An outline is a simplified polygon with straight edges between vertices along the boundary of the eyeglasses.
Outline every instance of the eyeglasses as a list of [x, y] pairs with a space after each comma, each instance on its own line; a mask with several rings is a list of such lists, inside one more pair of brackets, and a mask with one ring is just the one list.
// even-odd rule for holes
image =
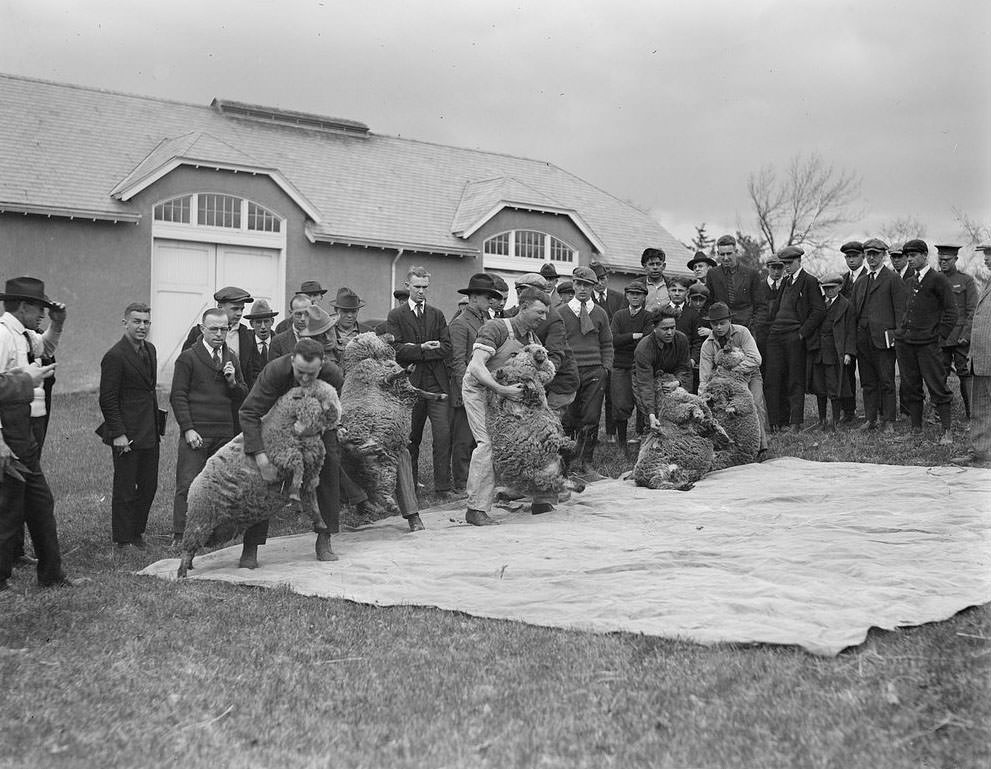
[[205, 331], [216, 334], [221, 333], [225, 333], [229, 330], [227, 326], [213, 326], [209, 327], [205, 327]]

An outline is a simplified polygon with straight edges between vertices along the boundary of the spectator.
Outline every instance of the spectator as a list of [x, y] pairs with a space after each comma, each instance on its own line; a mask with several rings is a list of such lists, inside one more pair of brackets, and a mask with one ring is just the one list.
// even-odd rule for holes
[[249, 322], [254, 334], [253, 344], [243, 350], [245, 357], [241, 360], [242, 372], [246, 386], [250, 389], [261, 370], [274, 357], [271, 352], [271, 346], [273, 342], [272, 329], [274, 319], [279, 313], [271, 309], [267, 301], [263, 299], [258, 299], [253, 303], [250, 313], [243, 316]]
[[635, 395], [638, 407], [647, 415], [649, 426], [653, 428], [658, 426], [655, 386], [654, 381], [660, 374], [672, 374], [677, 377], [682, 387], [687, 390], [691, 383], [692, 374], [689, 342], [686, 335], [676, 329], [676, 319], [670, 307], [660, 310], [657, 323], [652, 333], [639, 340], [634, 352], [634, 379]]
[[[852, 391], [845, 370], [853, 365], [856, 353], [856, 327], [853, 309], [847, 299], [840, 294], [844, 276], [836, 275], [823, 279], [820, 284], [824, 293], [825, 315], [819, 330], [819, 343], [817, 349], [809, 353], [811, 362], [809, 382], [809, 390], [816, 395], [818, 412], [818, 427], [824, 431], [833, 432], [841, 419], [846, 400]], [[827, 401], [832, 401], [832, 417], [827, 419]]]
[[[251, 295], [243, 289], [229, 285], [217, 291], [214, 295], [218, 308], [222, 309], [228, 317], [229, 327], [225, 342], [228, 348], [240, 359], [242, 354], [242, 350], [247, 350], [254, 345], [254, 331], [240, 322], [243, 315], [245, 304], [252, 301]], [[198, 324], [191, 329], [182, 347], [183, 350], [187, 349], [201, 338], [200, 328]]]
[[691, 307], [697, 311], [702, 319], [704, 320], [707, 314], [710, 302], [710, 294], [708, 289], [704, 284], [696, 283], [689, 287], [688, 294], [688, 301]]
[[[305, 296], [311, 304], [319, 305], [327, 291], [318, 281], [312, 280], [307, 280], [302, 282], [295, 296]], [[277, 325], [274, 332], [275, 336], [289, 330], [293, 318], [291, 316], [286, 318]]]
[[[598, 279], [598, 283], [592, 292], [592, 301], [604, 310], [610, 322], [616, 311], [626, 305], [624, 295], [608, 287], [609, 279], [608, 272], [603, 264], [593, 260], [589, 265]], [[616, 442], [616, 429], [613, 416], [613, 408], [611, 390], [609, 380], [610, 374], [607, 370], [603, 384], [606, 437], [606, 442], [611, 444]]]
[[894, 434], [895, 406], [895, 369], [894, 330], [904, 316], [907, 288], [897, 274], [883, 265], [888, 245], [880, 239], [872, 238], [863, 244], [867, 268], [864, 275], [854, 284], [852, 302], [857, 324], [857, 359], [860, 376], [866, 420], [860, 430], [877, 430], [879, 418], [882, 433]]
[[618, 310], [611, 320], [611, 331], [613, 339], [614, 361], [610, 382], [615, 423], [619, 442], [625, 454], [629, 453], [630, 446], [637, 444], [637, 439], [628, 439], [628, 422], [636, 407], [635, 436], [643, 435], [646, 424], [646, 415], [641, 409], [637, 408], [633, 382], [634, 352], [641, 339], [654, 331], [654, 316], [643, 308], [648, 291], [641, 280], [629, 282], [625, 289], [628, 306]]
[[365, 304], [356, 292], [346, 287], [341, 287], [338, 292], [333, 304], [336, 314], [332, 319], [332, 325], [327, 334], [331, 344], [328, 352], [337, 364], [342, 366], [344, 349], [351, 340], [361, 333], [375, 331], [374, 327], [358, 322], [358, 312]]
[[[850, 315], [856, 316], [856, 308], [852, 307], [852, 299], [854, 287], [857, 281], [868, 272], [865, 264], [863, 244], [859, 241], [850, 241], [843, 244], [840, 249], [843, 254], [848, 270], [843, 274], [843, 280], [839, 293], [851, 303]], [[843, 367], [843, 375], [847, 377], [849, 394], [841, 398], [843, 414], [838, 421], [842, 424], [852, 424], [856, 418], [857, 360], [855, 355], [850, 365]]]
[[551, 299], [551, 307], [555, 307], [561, 304], [562, 300], [557, 291], [557, 288], [560, 277], [553, 262], [546, 262], [540, 268], [539, 273], [545, 280], [550, 291], [549, 295]]
[[731, 235], [724, 235], [717, 239], [716, 245], [718, 268], [709, 270], [706, 276], [706, 284], [709, 291], [711, 302], [721, 302], [730, 307], [734, 324], [752, 327], [757, 309], [756, 305], [760, 291], [761, 278], [756, 270], [741, 264], [736, 239]]
[[123, 316], [124, 336], [102, 357], [99, 402], [104, 422], [97, 431], [105, 444], [111, 446], [114, 470], [112, 501], [112, 539], [120, 549], [129, 545], [142, 549], [146, 547], [143, 537], [150, 509], [157, 491], [160, 442], [164, 429], [164, 412], [159, 411], [157, 403], [157, 352], [153, 344], [147, 341], [151, 322], [149, 306], [141, 303], [132, 303], [125, 308]]
[[698, 368], [701, 346], [709, 331], [708, 327], [703, 324], [701, 315], [688, 300], [688, 292], [692, 285], [699, 285], [691, 278], [678, 276], [670, 280], [668, 288], [671, 301], [668, 306], [675, 312], [677, 320], [676, 327], [685, 334], [689, 341], [692, 361], [693, 373], [690, 391], [696, 394], [699, 383]]
[[977, 297], [977, 288], [973, 277], [957, 269], [958, 252], [961, 246], [949, 245], [937, 245], [939, 270], [948, 278], [954, 296], [957, 312], [957, 319], [954, 326], [945, 337], [941, 337], [940, 344], [942, 359], [947, 377], [952, 369], [957, 375], [966, 418], [971, 419], [970, 389], [968, 357], [969, 343]]
[[669, 303], [670, 299], [667, 288], [667, 283], [664, 273], [666, 266], [666, 255], [662, 248], [647, 247], [642, 253], [641, 262], [644, 273], [644, 283], [647, 289], [647, 295], [644, 306], [649, 313], [656, 313], [662, 307]]
[[[991, 459], [991, 281], [985, 284], [976, 302], [970, 338], [969, 353], [970, 370], [972, 378], [972, 421], [969, 433], [969, 447], [964, 453], [950, 459], [951, 463], [958, 465], [987, 465]], [[985, 268], [991, 271], [991, 245], [980, 245], [977, 250], [982, 251]]]
[[888, 252], [892, 269], [903, 281], [907, 281], [915, 275], [915, 271], [911, 266], [909, 256], [904, 250], [903, 244], [893, 244]]
[[490, 319], [499, 318], [504, 317], [504, 312], [509, 293], [509, 287], [506, 281], [500, 276], [496, 274], [492, 274], [492, 278], [494, 282], [497, 293], [489, 298]]
[[302, 332], [306, 329], [309, 316], [309, 307], [314, 305], [306, 295], [297, 294], [290, 301], [291, 324], [283, 331], [273, 338], [269, 353], [270, 361], [291, 353], [302, 336]]
[[710, 269], [717, 266], [716, 261], [702, 251], [697, 251], [693, 257], [687, 264], [688, 268], [693, 271], [695, 283], [705, 283], [706, 275]]
[[[451, 356], [451, 340], [443, 312], [425, 302], [430, 283], [430, 274], [422, 267], [412, 267], [408, 273], [406, 285], [410, 292], [409, 301], [389, 312], [387, 322], [396, 352], [397, 361], [404, 367], [415, 364], [410, 380], [413, 385], [427, 392], [445, 396], [450, 383], [447, 364]], [[449, 406], [445, 399], [428, 399], [420, 397], [413, 408], [410, 442], [410, 451], [414, 477], [418, 481], [418, 467], [419, 449], [426, 420], [430, 420], [433, 447], [434, 492], [441, 500], [451, 498]]]

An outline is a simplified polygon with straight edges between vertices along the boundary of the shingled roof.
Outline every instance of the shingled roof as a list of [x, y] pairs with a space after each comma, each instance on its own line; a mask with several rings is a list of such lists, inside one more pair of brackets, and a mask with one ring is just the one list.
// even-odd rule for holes
[[[599, 260], [613, 267], [638, 270], [640, 253], [646, 245], [663, 247], [673, 262], [689, 258], [691, 253], [648, 214], [552, 164], [537, 160], [357, 131], [336, 131], [250, 118], [215, 105], [196, 105], [0, 74], [0, 209], [124, 220], [134, 219], [134, 211], [121, 197], [169, 163], [211, 161], [220, 166], [250, 167], [271, 175], [297, 193], [311, 219], [306, 231], [313, 240], [387, 245], [450, 253], [475, 249], [460, 236], [495, 206], [528, 207], [572, 216], [602, 250]], [[362, 124], [327, 118], [330, 127]]]

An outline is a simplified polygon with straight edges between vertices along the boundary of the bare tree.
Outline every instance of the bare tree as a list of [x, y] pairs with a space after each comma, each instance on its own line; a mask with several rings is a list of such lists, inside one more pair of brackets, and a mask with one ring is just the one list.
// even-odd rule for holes
[[759, 172], [748, 177], [748, 193], [753, 205], [760, 233], [772, 253], [788, 245], [808, 245], [815, 249], [825, 248], [829, 243], [829, 236], [836, 227], [856, 220], [861, 214], [852, 207], [859, 197], [861, 181], [858, 175], [826, 164], [822, 157], [814, 153], [806, 157], [799, 155], [793, 157], [782, 175], [771, 165], [765, 165]]
[[890, 244], [903, 243], [910, 239], [925, 239], [927, 232], [926, 225], [913, 216], [902, 216], [884, 223], [880, 228], [880, 234], [883, 239]]
[[991, 226], [974, 221], [967, 213], [953, 206], [952, 212], [958, 224], [961, 236], [964, 242], [958, 261], [958, 268], [963, 271], [975, 276], [984, 284], [991, 276], [984, 266], [983, 255], [974, 250], [980, 245], [991, 243]]
[[705, 253], [712, 253], [715, 242], [714, 238], [710, 237], [706, 231], [707, 224], [704, 222], [695, 226], [696, 236], [692, 239], [691, 244], [692, 249], [696, 251], [701, 251]]

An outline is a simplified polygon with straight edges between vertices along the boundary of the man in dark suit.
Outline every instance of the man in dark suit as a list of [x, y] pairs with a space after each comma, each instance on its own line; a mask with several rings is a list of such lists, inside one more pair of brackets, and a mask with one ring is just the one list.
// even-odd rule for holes
[[894, 331], [903, 318], [907, 295], [906, 286], [896, 273], [884, 266], [888, 245], [880, 239], [873, 238], [863, 243], [867, 269], [854, 285], [852, 302], [857, 324], [857, 361], [860, 374], [866, 420], [861, 430], [876, 430], [880, 418], [882, 432], [894, 434], [895, 406], [895, 368]]
[[272, 341], [270, 352], [270, 359], [273, 360], [284, 355], [291, 353], [295, 346], [302, 337], [301, 332], [307, 327], [308, 309], [313, 304], [306, 295], [297, 294], [290, 300], [290, 324], [285, 331], [276, 334]]
[[[227, 316], [221, 309], [215, 308], [203, 313], [201, 325], [202, 341], [181, 353], [176, 360], [170, 398], [173, 413], [179, 426], [178, 450], [176, 468], [176, 486], [173, 507], [173, 545], [180, 545], [186, 522], [188, 489], [193, 480], [205, 466], [208, 459], [240, 431], [236, 416], [248, 389], [242, 376], [238, 358], [224, 344], [227, 331]], [[242, 567], [253, 568], [258, 564], [242, 563]]]
[[717, 260], [720, 266], [709, 270], [706, 275], [706, 284], [710, 294], [710, 302], [721, 302], [730, 307], [733, 324], [746, 326], [751, 332], [755, 317], [761, 279], [757, 271], [740, 263], [736, 238], [731, 235], [722, 235], [716, 243]]
[[[852, 303], [853, 288], [857, 281], [868, 272], [865, 263], [863, 243], [854, 240], [844, 243], [840, 248], [848, 269], [842, 276], [843, 280], [838, 293]], [[843, 413], [838, 422], [842, 424], [850, 424], [856, 419], [857, 361], [855, 356], [850, 365], [843, 367], [843, 374], [847, 379], [847, 387], [842, 389], [848, 389], [850, 394], [842, 397], [841, 402]], [[856, 309], [851, 306], [848, 311], [851, 317], [855, 316]]]
[[[252, 301], [251, 295], [243, 289], [231, 285], [218, 290], [214, 295], [218, 308], [224, 311], [228, 318], [229, 327], [225, 342], [228, 348], [241, 359], [243, 350], [249, 349], [254, 343], [254, 333], [251, 328], [240, 322], [243, 315], [245, 304]], [[195, 343], [202, 338], [200, 326], [196, 325], [190, 331], [182, 347], [183, 350], [190, 348]]]
[[157, 374], [157, 351], [147, 339], [150, 328], [150, 307], [141, 303], [131, 303], [123, 313], [124, 336], [102, 358], [99, 403], [105, 421], [98, 430], [104, 442], [112, 448], [114, 471], [112, 506], [112, 539], [120, 548], [130, 545], [145, 549], [143, 537], [150, 508], [157, 492], [160, 439], [165, 424], [160, 419], [156, 396]]
[[253, 304], [249, 313], [242, 316], [249, 322], [254, 333], [253, 344], [242, 350], [240, 361], [243, 376], [248, 389], [250, 389], [261, 370], [268, 362], [278, 356], [272, 354], [272, 344], [274, 340], [272, 330], [274, 319], [279, 313], [272, 310], [267, 301], [263, 299], [257, 299]]
[[910, 263], [909, 254], [904, 252], [904, 248], [902, 244], [894, 244], [889, 249], [888, 253], [892, 269], [902, 280], [906, 282], [917, 273]]
[[940, 339], [941, 353], [947, 377], [952, 369], [957, 375], [966, 418], [971, 419], [970, 395], [970, 369], [968, 361], [969, 345], [974, 313], [978, 297], [977, 287], [973, 277], [956, 268], [960, 246], [952, 245], [937, 245], [939, 271], [947, 277], [956, 303], [957, 319], [952, 329]]
[[[610, 378], [611, 399], [618, 440], [625, 456], [629, 452], [631, 445], [636, 445], [646, 426], [646, 414], [636, 407], [633, 376], [634, 366], [634, 352], [639, 341], [653, 332], [656, 316], [643, 308], [648, 290], [642, 281], [633, 281], [625, 287], [628, 306], [617, 311], [611, 320], [610, 325], [613, 340], [614, 360]], [[636, 408], [635, 435], [633, 439], [628, 439], [628, 423]]]
[[[388, 333], [392, 335], [398, 363], [403, 366], [415, 365], [409, 380], [413, 385], [430, 393], [446, 396], [450, 385], [448, 362], [453, 352], [448, 328], [443, 313], [425, 302], [430, 283], [430, 274], [422, 267], [412, 267], [407, 275], [406, 285], [411, 294], [407, 302], [390, 310], [387, 319]], [[418, 479], [419, 449], [426, 420], [430, 418], [433, 448], [434, 493], [442, 499], [451, 497], [449, 408], [445, 397], [434, 399], [419, 397], [413, 408], [410, 442], [410, 451], [414, 475]]]
[[903, 248], [915, 273], [907, 282], [908, 294], [903, 317], [895, 334], [897, 359], [901, 377], [900, 400], [907, 407], [913, 434], [920, 435], [922, 431], [923, 401], [923, 382], [928, 390], [942, 427], [942, 433], [938, 441], [940, 445], [952, 445], [951, 420], [952, 396], [946, 384], [946, 373], [938, 340], [946, 337], [955, 326], [957, 319], [957, 305], [950, 282], [945, 275], [930, 268], [928, 261], [928, 245], [920, 239], [906, 241]]
[[[825, 296], [826, 313], [818, 331], [819, 337], [818, 351], [810, 355], [809, 389], [816, 395], [819, 419], [818, 427], [826, 432], [834, 432], [843, 412], [845, 397], [851, 394], [850, 383], [844, 371], [853, 364], [856, 353], [856, 339], [854, 314], [849, 301], [838, 292], [844, 280], [842, 275], [824, 277], [820, 283]], [[832, 401], [832, 417], [827, 417], [827, 404]]]
[[[777, 253], [777, 258], [784, 262], [785, 279], [771, 309], [771, 325], [768, 337], [767, 390], [769, 396], [767, 400], [771, 429], [790, 427], [793, 432], [800, 432], [804, 417], [804, 408], [807, 385], [807, 355], [819, 349], [819, 329], [825, 314], [824, 299], [817, 279], [802, 269], [803, 248], [788, 245]], [[782, 405], [787, 399], [788, 413], [782, 413]]]
[[[606, 316], [610, 321], [616, 312], [628, 304], [624, 295], [608, 287], [609, 279], [608, 272], [604, 265], [597, 261], [592, 261], [589, 266], [595, 274], [599, 281], [592, 294], [592, 301], [606, 312]], [[603, 383], [606, 437], [606, 443], [615, 443], [617, 439], [610, 381], [611, 372], [607, 371]]]
[[[302, 296], [307, 298], [311, 304], [319, 305], [327, 291], [318, 281], [312, 280], [306, 280], [301, 283], [300, 287], [294, 296]], [[275, 327], [274, 334], [277, 335], [289, 330], [292, 317], [290, 316], [279, 322]]]

